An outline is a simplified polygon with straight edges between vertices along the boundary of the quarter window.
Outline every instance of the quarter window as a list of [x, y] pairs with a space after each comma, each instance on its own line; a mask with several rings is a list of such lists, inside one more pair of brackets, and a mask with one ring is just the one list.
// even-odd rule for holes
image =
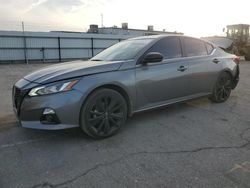
[[179, 38], [175, 37], [167, 37], [162, 39], [152, 46], [148, 52], [156, 52], [161, 53], [164, 57], [164, 59], [170, 59], [175, 58], [182, 57], [182, 53], [181, 49], [180, 42]]
[[206, 43], [206, 47], [208, 55], [209, 54], [211, 54], [213, 50], [214, 49], [212, 45], [208, 43]]
[[198, 56], [207, 55], [207, 50], [205, 46], [205, 43], [202, 41], [196, 39], [188, 38], [184, 38], [183, 42], [184, 44], [184, 48], [187, 56], [189, 57], [194, 56]]

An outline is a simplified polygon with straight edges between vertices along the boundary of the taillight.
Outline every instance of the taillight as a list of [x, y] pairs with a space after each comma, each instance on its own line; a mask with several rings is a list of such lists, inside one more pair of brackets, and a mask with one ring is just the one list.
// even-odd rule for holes
[[241, 63], [240, 62], [240, 57], [239, 56], [235, 56], [237, 57], [233, 58], [233, 61], [237, 64]]

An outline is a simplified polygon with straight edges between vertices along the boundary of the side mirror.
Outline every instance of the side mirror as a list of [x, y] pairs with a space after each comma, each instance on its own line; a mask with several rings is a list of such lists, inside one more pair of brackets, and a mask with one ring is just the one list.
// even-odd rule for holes
[[144, 57], [143, 62], [144, 63], [154, 63], [161, 62], [163, 59], [163, 55], [161, 53], [155, 52], [151, 52], [149, 53]]

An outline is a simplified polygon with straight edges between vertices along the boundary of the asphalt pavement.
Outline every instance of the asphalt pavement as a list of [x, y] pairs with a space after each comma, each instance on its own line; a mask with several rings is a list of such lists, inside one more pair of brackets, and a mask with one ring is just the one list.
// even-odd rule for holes
[[116, 187], [162, 187], [177, 188], [190, 187], [221, 188], [250, 187], [250, 62], [243, 61], [240, 66], [241, 70], [241, 77], [238, 87], [233, 91], [229, 100], [222, 104], [211, 103], [207, 98], [203, 98], [155, 110], [137, 114], [132, 117], [118, 134], [110, 138], [102, 140], [94, 140], [86, 136], [79, 128], [59, 131], [46, 131], [26, 129], [19, 126], [12, 111], [11, 102], [11, 90], [13, 83], [27, 73], [44, 66], [45, 64], [23, 65], [0, 65], [0, 188], [24, 188], [31, 187], [35, 188], [66, 187], [105, 187], [109, 188]]

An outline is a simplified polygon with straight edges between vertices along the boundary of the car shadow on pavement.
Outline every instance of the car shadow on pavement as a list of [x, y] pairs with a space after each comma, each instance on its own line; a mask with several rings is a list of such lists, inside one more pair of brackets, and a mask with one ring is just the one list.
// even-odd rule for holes
[[[137, 129], [141, 129], [142, 127], [138, 128], [137, 126], [142, 124], [146, 126], [152, 126], [150, 125], [146, 125], [150, 122], [154, 123], [152, 124], [157, 124], [158, 120], [161, 121], [169, 117], [174, 116], [185, 113], [185, 110], [190, 107], [190, 102], [192, 106], [192, 100], [187, 103], [180, 103], [171, 105], [166, 107], [162, 107], [134, 114], [133, 116], [129, 118], [126, 124], [122, 129], [117, 135], [113, 136], [114, 139], [120, 136], [125, 137], [130, 131], [134, 132]], [[62, 140], [69, 139], [83, 139], [87, 141], [94, 140], [87, 135], [79, 128], [74, 128], [62, 130], [43, 130], [31, 129], [21, 128], [14, 115], [8, 115], [0, 119], [0, 134], [4, 132], [12, 129], [16, 129], [21, 132], [23, 138], [27, 137], [28, 138], [32, 137], [33, 138], [51, 138], [64, 139]], [[207, 99], [196, 99], [193, 103], [201, 103], [201, 105], [208, 103]], [[184, 115], [178, 116], [185, 119]]]

